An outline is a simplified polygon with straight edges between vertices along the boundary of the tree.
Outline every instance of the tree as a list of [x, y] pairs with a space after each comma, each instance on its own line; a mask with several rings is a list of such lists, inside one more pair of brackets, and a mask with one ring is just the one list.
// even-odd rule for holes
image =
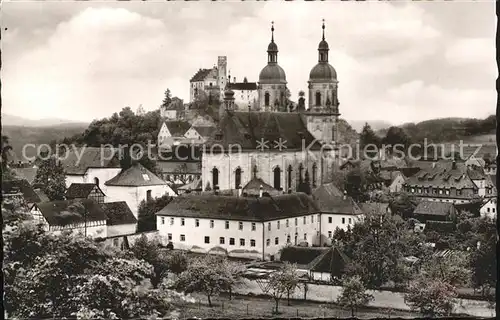
[[429, 279], [425, 277], [421, 277], [409, 287], [409, 291], [405, 295], [405, 301], [413, 310], [417, 310], [425, 316], [430, 317], [441, 315], [449, 315], [453, 309], [454, 300], [457, 296], [456, 288], [450, 284], [440, 279]]
[[138, 220], [137, 231], [140, 232], [157, 230], [156, 219], [155, 214], [169, 204], [172, 199], [173, 198], [165, 194], [164, 196], [147, 201], [143, 200], [139, 205], [138, 212]]
[[355, 315], [355, 311], [358, 307], [363, 306], [369, 303], [369, 301], [373, 300], [373, 295], [366, 293], [366, 289], [363, 284], [359, 276], [353, 276], [344, 280], [342, 286], [341, 294], [337, 301], [339, 305], [344, 306], [350, 308], [352, 317], [356, 316]]
[[166, 108], [172, 101], [172, 99], [170, 89], [167, 88], [165, 92], [164, 93], [164, 98], [161, 105], [162, 108]]
[[226, 286], [225, 290], [229, 293], [229, 299], [232, 300], [232, 295], [234, 288], [243, 285], [243, 280], [242, 276], [245, 269], [242, 264], [224, 259], [222, 268], [223, 268], [225, 280], [224, 282]]
[[221, 257], [208, 254], [200, 258], [196, 258], [190, 261], [186, 270], [180, 274], [176, 282], [176, 287], [187, 293], [198, 292], [205, 294], [207, 297], [208, 303], [211, 308], [212, 304], [212, 297], [229, 287], [227, 281], [225, 263]]
[[366, 185], [367, 181], [366, 174], [359, 168], [354, 168], [347, 173], [345, 179], [345, 184], [344, 189], [348, 195], [352, 197], [355, 201], [360, 202], [364, 197], [366, 189]]
[[50, 157], [50, 158], [39, 161], [39, 165], [34, 182], [35, 184], [39, 184], [43, 186], [43, 191], [48, 197], [51, 201], [56, 200], [65, 200], [66, 184], [66, 178], [63, 165], [56, 157]]
[[156, 289], [167, 275], [168, 267], [168, 259], [167, 254], [163, 251], [161, 249], [158, 241], [152, 241], [148, 240], [146, 236], [142, 235], [134, 244], [131, 249], [137, 259], [143, 260], [150, 264], [153, 268], [153, 272], [151, 274], [150, 279], [152, 286]]
[[469, 281], [470, 277], [470, 272], [468, 268], [468, 263], [467, 258], [462, 255], [455, 254], [451, 254], [446, 256], [440, 257], [432, 256], [426, 261], [422, 267], [422, 274], [428, 279], [438, 279], [447, 283], [455, 287], [466, 285]]
[[290, 294], [293, 293], [299, 284], [299, 276], [295, 265], [285, 262], [281, 267], [270, 275], [269, 280], [269, 291], [275, 301], [275, 312], [279, 314], [279, 302], [285, 294], [287, 294], [289, 303]]
[[173, 251], [168, 253], [167, 258], [167, 262], [168, 270], [178, 276], [180, 274], [186, 270], [188, 265], [188, 261], [187, 256], [184, 252], [180, 251]]
[[[479, 288], [483, 296], [489, 296], [489, 292], [491, 288], [495, 288], [497, 280], [496, 241], [496, 223], [494, 220], [482, 219], [474, 227], [476, 236], [477, 234], [476, 245], [472, 249], [470, 262], [470, 266], [472, 273], [472, 283], [475, 288]], [[481, 229], [481, 233], [477, 232]]]
[[[372, 130], [371, 126], [367, 123], [366, 122], [359, 136], [360, 142], [360, 149], [362, 149], [368, 145], [371, 144], [375, 145], [378, 149], [381, 145], [381, 138]], [[370, 155], [368, 156], [372, 157], [375, 155]]]
[[12, 146], [10, 144], [10, 140], [8, 136], [4, 135], [2, 135], [2, 140], [1, 161], [1, 165], [2, 179], [5, 180], [10, 180], [14, 178], [15, 176], [14, 172], [9, 168], [8, 163], [9, 159], [9, 155], [12, 150]]
[[415, 198], [410, 196], [406, 193], [399, 193], [390, 195], [389, 204], [392, 213], [398, 215], [404, 219], [408, 219], [413, 217], [413, 213], [418, 203]]
[[406, 150], [411, 143], [411, 140], [403, 128], [393, 126], [388, 129], [386, 136], [382, 139], [382, 143], [387, 146], [391, 146], [393, 147], [398, 144], [399, 144], [403, 145], [403, 149], [399, 148], [401, 150], [407, 151]]

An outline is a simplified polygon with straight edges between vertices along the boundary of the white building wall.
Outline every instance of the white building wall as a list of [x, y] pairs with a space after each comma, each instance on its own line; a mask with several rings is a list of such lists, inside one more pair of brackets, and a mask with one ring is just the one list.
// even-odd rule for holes
[[89, 168], [84, 176], [84, 183], [95, 183], [95, 178], [99, 178], [99, 187], [107, 197], [107, 187], [105, 184], [105, 182], [115, 177], [121, 172], [122, 168]]
[[340, 229], [346, 230], [349, 225], [353, 227], [355, 223], [363, 219], [363, 215], [334, 214], [330, 213], [323, 213], [321, 216], [321, 238], [322, 244], [329, 238], [330, 234], [333, 235], [337, 227]]
[[191, 127], [185, 134], [184, 136], [187, 140], [188, 139], [194, 143], [204, 143], [206, 139], [205, 139], [197, 132], [195, 128]]
[[96, 238], [98, 237], [103, 238], [107, 238], [107, 233], [106, 220], [100, 221], [88, 221], [86, 225], [83, 223], [73, 225], [61, 226], [50, 226], [49, 231], [55, 234], [60, 234], [64, 231], [71, 231], [72, 234], [78, 234], [85, 235], [85, 231], [87, 236], [87, 237]]
[[110, 237], [124, 235], [129, 235], [135, 233], [137, 228], [137, 223], [133, 223], [131, 224], [127, 224], [115, 225], [107, 226], [107, 237]]
[[70, 175], [66, 174], [66, 188], [69, 188], [70, 185], [74, 183], [84, 183], [84, 175]]
[[168, 144], [167, 143], [168, 141], [171, 136], [171, 134], [166, 124], [164, 123], [163, 123], [158, 134], [158, 145]]
[[171, 196], [175, 196], [175, 194], [172, 190], [168, 185], [156, 185], [154, 186], [142, 186], [138, 187], [130, 186], [107, 186], [107, 193], [108, 201], [111, 202], [126, 201], [129, 207], [136, 218], [138, 218], [138, 208], [141, 201], [147, 199], [147, 191], [151, 189], [151, 196], [153, 199], [167, 194]]
[[177, 118], [177, 110], [167, 110], [163, 108], [160, 109], [161, 117], [166, 119], [167, 120], [176, 120]]
[[405, 178], [400, 174], [398, 175], [397, 175], [395, 179], [394, 179], [389, 187], [389, 189], [391, 193], [400, 192], [403, 190], [403, 186], [405, 182]]
[[235, 189], [235, 172], [238, 167], [242, 169], [242, 187], [246, 185], [253, 177], [253, 166], [256, 165], [258, 171], [256, 175], [269, 185], [274, 186], [274, 170], [278, 165], [281, 170], [281, 187], [286, 193], [288, 186], [288, 166], [292, 164], [292, 190], [295, 191], [298, 183], [298, 175], [300, 162], [303, 166], [302, 177], [308, 168], [312, 185], [312, 168], [314, 163], [316, 163], [316, 185], [320, 185], [322, 174], [322, 163], [319, 150], [309, 153], [301, 151], [277, 152], [273, 151], [267, 152], [242, 152], [238, 153], [236, 147], [231, 154], [215, 154], [211, 152], [204, 153], [202, 160], [202, 173], [203, 189], [205, 189], [208, 182], [213, 190], [213, 177], [212, 172], [215, 166], [219, 172], [219, 190]]
[[[281, 101], [281, 95], [283, 92], [283, 100], [287, 99], [286, 98], [286, 84], [259, 84], [258, 95], [258, 103], [260, 111], [278, 111], [274, 109], [276, 100]], [[269, 101], [269, 106], [265, 106], [265, 96], [266, 92], [269, 93], [270, 98]]]
[[259, 97], [258, 92], [258, 90], [232, 90], [234, 91], [235, 105], [237, 105], [238, 110], [247, 110], [249, 105], [251, 106], [251, 109], [255, 109], [257, 106]]
[[488, 218], [492, 219], [496, 218], [497, 214], [496, 209], [497, 211], [497, 200], [498, 199], [494, 198], [490, 200], [484, 205], [484, 206], [480, 208], [480, 216], [483, 218], [487, 217]]
[[482, 197], [484, 197], [486, 194], [486, 188], [485, 190], [486, 184], [486, 180], [484, 179], [480, 179], [482, 180], [472, 180], [475, 185], [477, 186], [478, 190], [478, 195]]

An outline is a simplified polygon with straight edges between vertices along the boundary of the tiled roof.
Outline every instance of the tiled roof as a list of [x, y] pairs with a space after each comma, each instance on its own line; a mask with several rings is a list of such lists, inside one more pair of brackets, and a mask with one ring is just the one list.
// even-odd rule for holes
[[244, 193], [251, 194], [259, 194], [260, 192], [260, 186], [262, 186], [262, 190], [263, 192], [274, 193], [279, 190], [275, 189], [271, 186], [263, 181], [262, 179], [258, 178], [252, 178], [242, 189], [243, 194]]
[[181, 120], [176, 120], [174, 121], [165, 121], [165, 123], [170, 133], [173, 137], [180, 137], [184, 135], [190, 128], [191, 126], [189, 122]]
[[86, 172], [88, 168], [120, 168], [120, 162], [117, 155], [118, 149], [108, 148], [85, 147], [77, 150], [71, 150], [65, 158], [61, 159], [62, 164], [66, 173], [72, 175], [82, 175]]
[[157, 176], [138, 163], [123, 171], [113, 178], [105, 182], [106, 186], [145, 186], [162, 185], [166, 185], [166, 182], [157, 177]]
[[336, 187], [334, 183], [329, 183], [321, 185], [312, 192], [313, 197], [316, 198], [322, 199], [326, 199], [329, 197], [339, 197], [343, 196], [343, 192], [339, 189]]
[[38, 168], [36, 167], [31, 167], [29, 168], [14, 168], [13, 170], [18, 177], [26, 180], [31, 184], [34, 182]]
[[190, 162], [168, 161], [157, 161], [157, 166], [162, 173], [167, 174], [201, 174], [201, 162]]
[[178, 190], [201, 190], [202, 188], [202, 182], [201, 177], [195, 179], [191, 182], [185, 185], [178, 187]]
[[195, 217], [219, 219], [232, 220], [255, 221], [265, 221], [277, 219], [311, 214], [319, 212], [319, 209], [313, 200], [305, 194], [301, 193], [296, 193], [262, 198], [207, 195], [194, 195], [180, 196], [175, 198], [163, 209], [157, 213], [157, 215], [183, 217]]
[[16, 180], [2, 180], [2, 195], [13, 194], [21, 193], [24, 199], [28, 203], [37, 203], [42, 201], [38, 195], [28, 181], [24, 179], [20, 179]]
[[43, 216], [50, 225], [62, 225], [73, 224], [95, 221], [99, 221], [106, 220], [107, 218], [104, 212], [98, 203], [90, 199], [82, 199], [80, 200], [64, 200], [40, 203], [36, 204]]
[[48, 197], [42, 190], [38, 189], [34, 189], [35, 193], [37, 194], [40, 199], [40, 202], [47, 202], [51, 200]]
[[430, 167], [423, 168], [416, 174], [408, 178], [405, 185], [412, 186], [446, 188], [451, 188], [453, 187], [458, 189], [465, 188], [475, 188], [474, 184], [468, 175], [467, 168], [463, 162], [456, 162], [456, 167], [454, 170], [451, 161], [437, 161], [434, 168]]
[[107, 219], [107, 225], [115, 225], [130, 224], [137, 223], [137, 220], [133, 214], [129, 207], [125, 201], [115, 202], [103, 203], [99, 204], [106, 215]]
[[496, 178], [497, 179], [496, 175], [489, 175], [490, 181], [491, 181], [493, 186], [496, 188], [497, 186], [497, 182]]
[[203, 137], [207, 138], [213, 136], [213, 135], [217, 130], [217, 128], [213, 126], [193, 126], [194, 129]]
[[208, 144], [217, 144], [229, 149], [229, 145], [239, 145], [242, 150], [256, 150], [259, 145], [259, 141], [267, 141], [270, 148], [274, 148], [274, 141], [282, 141], [287, 150], [299, 150], [303, 148], [303, 143], [308, 146], [315, 141], [309, 150], [317, 150], [322, 146], [314, 138], [307, 129], [305, 120], [300, 113], [268, 112], [234, 112], [226, 112], [220, 123], [219, 129], [214, 136], [210, 139]]
[[317, 202], [320, 208], [321, 212], [327, 213], [342, 214], [358, 215], [363, 213], [361, 209], [350, 196], [329, 196], [325, 194], [318, 194], [318, 196], [312, 196]]
[[239, 82], [235, 83], [228, 83], [227, 86], [229, 89], [234, 90], [257, 90], [257, 83], [255, 82]]
[[[87, 198], [94, 188], [99, 188], [96, 184], [90, 183], [72, 183], [69, 187], [66, 192], [66, 196], [68, 199]], [[101, 193], [103, 192], [99, 189]]]
[[472, 168], [468, 168], [467, 172], [469, 177], [473, 180], [482, 180], [486, 178], [486, 176], [483, 169], [481, 168], [476, 167]]
[[199, 69], [191, 79], [190, 82], [204, 81], [205, 79], [213, 69]]
[[345, 267], [349, 263], [350, 259], [337, 247], [333, 246], [325, 253], [315, 261], [314, 265], [312, 266], [311, 271], [316, 272], [329, 273], [335, 277], [339, 277], [343, 275]]
[[453, 204], [447, 202], [431, 201], [420, 201], [414, 211], [414, 214], [421, 215], [432, 215], [447, 216], [455, 212], [455, 208], [454, 208]]
[[281, 251], [280, 261], [295, 264], [302, 266], [307, 266], [312, 262], [318, 257], [324, 254], [328, 249], [323, 247], [307, 247], [293, 246], [284, 247]]
[[389, 205], [388, 203], [372, 202], [368, 202], [370, 203], [361, 203], [360, 206], [364, 214], [372, 212], [381, 213], [386, 213], [388, 209]]

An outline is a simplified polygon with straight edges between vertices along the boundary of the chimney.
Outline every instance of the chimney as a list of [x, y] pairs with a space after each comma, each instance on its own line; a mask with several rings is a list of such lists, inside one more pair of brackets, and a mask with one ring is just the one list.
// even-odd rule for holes
[[261, 198], [263, 195], [263, 187], [264, 186], [260, 185], [259, 192], [259, 197]]
[[347, 191], [344, 190], [344, 192], [343, 199], [346, 200], [347, 198]]
[[455, 170], [457, 168], [456, 163], [455, 159], [454, 161], [453, 159], [452, 166], [452, 170]]
[[238, 197], [241, 197], [242, 195], [242, 189], [241, 185], [239, 185], [238, 190]]

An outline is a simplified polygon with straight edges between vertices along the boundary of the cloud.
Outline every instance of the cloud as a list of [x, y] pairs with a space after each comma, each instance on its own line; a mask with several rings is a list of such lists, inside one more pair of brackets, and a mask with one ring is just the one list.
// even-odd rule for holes
[[467, 38], [463, 39], [459, 39], [446, 49], [445, 56], [448, 63], [459, 66], [462, 65], [475, 64], [487, 62], [493, 64], [496, 56], [495, 51], [495, 44], [493, 39], [483, 38]]

